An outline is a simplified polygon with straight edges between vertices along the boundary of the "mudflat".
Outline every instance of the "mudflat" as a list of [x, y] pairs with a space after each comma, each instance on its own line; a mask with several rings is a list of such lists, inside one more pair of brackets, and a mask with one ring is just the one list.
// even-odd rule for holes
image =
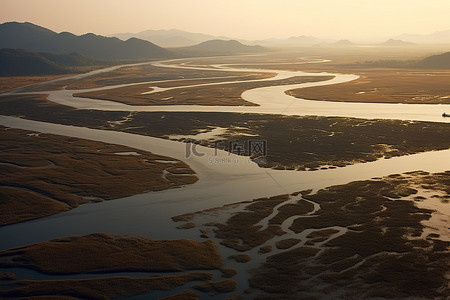
[[0, 149], [1, 180], [0, 191], [0, 225], [5, 225], [46, 216], [74, 208], [84, 203], [115, 199], [146, 192], [168, 189], [196, 182], [198, 179], [188, 165], [178, 160], [127, 147], [80, 139], [0, 127], [2, 142]]
[[0, 77], [0, 93], [1, 93], [13, 90], [17, 88], [38, 83], [41, 83], [60, 78], [65, 77], [71, 75], [45, 75], [43, 76], [18, 76], [4, 77]]
[[18, 95], [14, 96], [0, 97], [0, 108], [5, 115], [21, 115], [29, 119], [47, 122], [56, 122], [62, 124], [121, 131], [143, 135], [181, 140], [189, 140], [182, 135], [194, 135], [204, 132], [208, 132], [216, 128], [223, 128], [224, 132], [207, 140], [197, 139], [202, 145], [221, 148], [230, 151], [230, 142], [254, 140], [267, 141], [267, 156], [262, 160], [252, 157], [261, 167], [298, 170], [316, 170], [320, 168], [332, 168], [397, 156], [435, 150], [442, 150], [450, 148], [450, 140], [441, 138], [447, 134], [450, 123], [416, 122], [393, 120], [369, 120], [353, 118], [331, 117], [267, 115], [257, 114], [177, 112], [115, 112], [88, 110], [79, 110], [49, 102], [44, 95]]
[[359, 79], [344, 84], [326, 86], [319, 89], [315, 88], [305, 88], [288, 91], [287, 94], [300, 98], [311, 100], [324, 101], [359, 102], [372, 103], [397, 103], [420, 104], [450, 104], [450, 91], [448, 87], [448, 82], [450, 82], [450, 71], [442, 70], [404, 69], [360, 68], [336, 67], [336, 71], [346, 73], [348, 72], [360, 75]]
[[[159, 291], [166, 291], [185, 286], [186, 290], [181, 293], [194, 298], [196, 293], [187, 289], [192, 288], [203, 292], [218, 293], [230, 292], [236, 290], [236, 282], [230, 279], [218, 281], [213, 281], [213, 275], [207, 270], [220, 270], [223, 264], [222, 259], [213, 241], [199, 242], [187, 239], [169, 240], [158, 240], [142, 237], [122, 236], [100, 233], [83, 236], [68, 237], [39, 243], [32, 245], [0, 252], [0, 268], [20, 268], [31, 269], [46, 274], [65, 274], [67, 279], [26, 280], [12, 273], [2, 273], [1, 282], [3, 287], [0, 291], [0, 296], [8, 298], [19, 297], [67, 297], [105, 299], [109, 299], [121, 296], [130, 296]], [[70, 278], [75, 274], [93, 274], [101, 275], [94, 278]], [[124, 276], [124, 272], [134, 272]]]
[[[254, 299], [296, 299], [329, 296], [344, 298], [366, 297], [371, 298], [406, 298], [410, 297], [445, 298], [449, 291], [446, 275], [450, 263], [449, 259], [450, 237], [448, 233], [448, 224], [441, 218], [450, 218], [445, 213], [448, 209], [450, 194], [450, 171], [433, 174], [417, 171], [328, 187], [314, 193], [310, 191], [248, 201], [222, 207], [174, 217], [177, 222], [189, 223], [199, 228], [201, 232], [210, 234], [213, 240], [235, 251], [228, 259], [247, 258], [239, 260], [244, 266], [255, 260], [263, 262], [256, 269], [250, 270], [250, 289], [245, 292]], [[286, 205], [290, 207], [289, 214], [285, 212]], [[426, 208], [440, 206], [438, 210]]]
[[[295, 84], [311, 82], [316, 82], [331, 79], [333, 76], [323, 76], [315, 77], [301, 76], [283, 80], [268, 80], [263, 82], [229, 83], [217, 85], [208, 85], [195, 87], [196, 84], [205, 84], [213, 82], [223, 82], [243, 80], [249, 80], [266, 79], [272, 75], [267, 74], [243, 76], [235, 78], [224, 78], [220, 80], [197, 81], [191, 82], [178, 81], [176, 86], [180, 85], [179, 88], [148, 94], [144, 94], [152, 90], [148, 84], [98, 91], [73, 94], [78, 97], [90, 98], [120, 102], [131, 105], [189, 105], [232, 106], [256, 106], [257, 104], [242, 99], [241, 94], [247, 90], [254, 88], [269, 86], [276, 84], [284, 85], [289, 84]], [[158, 87], [174, 87], [173, 83], [169, 84], [165, 83], [154, 83]]]

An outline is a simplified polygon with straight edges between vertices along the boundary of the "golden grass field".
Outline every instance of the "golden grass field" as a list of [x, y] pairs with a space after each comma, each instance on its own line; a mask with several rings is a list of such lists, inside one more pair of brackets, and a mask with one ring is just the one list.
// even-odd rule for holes
[[46, 75], [44, 76], [22, 76], [4, 77], [0, 77], [0, 93], [1, 93], [13, 90], [17, 88], [38, 83], [41, 83], [55, 79], [62, 78], [62, 77], [71, 76], [69, 75]]

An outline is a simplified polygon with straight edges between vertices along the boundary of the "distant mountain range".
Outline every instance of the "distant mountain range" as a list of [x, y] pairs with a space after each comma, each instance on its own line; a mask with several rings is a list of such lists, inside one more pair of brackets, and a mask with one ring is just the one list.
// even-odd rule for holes
[[133, 37], [145, 40], [154, 43], [163, 47], [183, 47], [190, 46], [204, 42], [209, 40], [220, 39], [230, 39], [226, 37], [219, 37], [211, 35], [199, 33], [195, 33], [173, 29], [170, 30], [146, 30], [141, 32], [135, 33], [120, 33], [111, 35], [112, 37], [116, 37], [122, 40], [126, 40]]
[[[195, 33], [174, 29], [169, 30], [147, 30], [136, 33], [118, 33], [109, 36], [116, 37], [122, 40], [126, 40], [133, 37], [149, 41], [158, 45], [165, 47], [176, 47], [178, 48], [191, 46], [212, 40], [231, 40], [231, 38], [222, 36], [217, 36], [200, 33]], [[240, 42], [244, 44], [271, 46], [288, 46], [311, 45], [317, 44], [324, 41], [320, 39], [310, 36], [300, 35], [302, 36], [295, 36], [284, 39], [279, 39], [275, 38], [259, 40], [252, 40], [236, 39]]]
[[[87, 56], [104, 59], [163, 59], [168, 58], [183, 57], [191, 55], [232, 54], [255, 52], [259, 52], [265, 49], [260, 46], [248, 46], [234, 40], [230, 40], [216, 39], [212, 36], [175, 30], [161, 31], [150, 30], [139, 33], [140, 36], [159, 36], [161, 40], [172, 37], [173, 45], [177, 44], [183, 40], [189, 39], [189, 43], [203, 40], [199, 44], [175, 48], [177, 52], [163, 48], [151, 42], [132, 36], [132, 34], [119, 34], [123, 38], [127, 39], [124, 41], [116, 37], [107, 37], [90, 33], [78, 36], [68, 32], [57, 33], [43, 27], [30, 23], [7, 22], [0, 25], [0, 48], [18, 48], [30, 51], [47, 52], [58, 54], [78, 53]], [[178, 37], [174, 36], [178, 33]]]
[[[174, 29], [169, 30], [147, 30], [136, 33], [120, 33], [112, 35], [111, 36], [119, 38], [122, 40], [127, 40], [131, 38], [136, 38], [143, 39], [164, 47], [183, 48], [193, 46], [211, 40], [230, 40], [230, 38], [222, 37], [199, 33], [195, 33]], [[337, 41], [320, 39], [312, 36], [301, 35], [299, 36], [294, 36], [284, 39], [273, 38], [258, 40], [248, 40], [238, 39], [238, 41], [244, 44], [255, 45], [287, 47], [292, 46], [334, 46], [338, 47], [355, 46], [358, 44], [345, 39], [339, 40]], [[398, 38], [387, 40], [382, 46], [407, 46], [408, 42]]]
[[450, 52], [446, 52], [441, 54], [433, 55], [420, 60], [390, 60], [368, 61], [356, 64], [365, 67], [386, 68], [409, 68], [418, 69], [416, 68], [425, 69], [450, 69]]
[[300, 36], [295, 36], [284, 39], [278, 39], [274, 38], [261, 40], [247, 41], [246, 42], [246, 43], [251, 44], [257, 44], [265, 46], [309, 46], [317, 44], [323, 42], [322, 40], [315, 37], [302, 35]]
[[[176, 30], [147, 30], [137, 34], [125, 33], [116, 35], [126, 40], [122, 40], [117, 37], [106, 37], [90, 33], [78, 36], [68, 32], [57, 33], [46, 28], [30, 23], [7, 22], [0, 25], [0, 76], [15, 75], [61, 74], [79, 71], [81, 66], [86, 66], [111, 64], [113, 60], [146, 59], [160, 59], [222, 55], [230, 55], [268, 51], [267, 48], [257, 45], [247, 45], [239, 41], [218, 39], [210, 35]], [[319, 39], [309, 36], [298, 36], [285, 39], [271, 39], [249, 42], [251, 44], [257, 42], [265, 45], [306, 46], [355, 47], [359, 46], [348, 40], [343, 40], [325, 43]], [[450, 30], [437, 32], [430, 35], [402, 35], [402, 39], [390, 39], [376, 46], [402, 47], [416, 45], [410, 40], [431, 41], [450, 42]], [[450, 54], [446, 53], [427, 58], [413, 66], [427, 68], [450, 68]], [[161, 42], [165, 45], [173, 45], [200, 43], [183, 47], [163, 48], [149, 41], [136, 37], [136, 35], [148, 39], [152, 38]]]
[[[183, 47], [190, 46], [210, 40], [218, 39], [225, 40], [229, 40], [229, 37], [221, 37], [200, 33], [195, 33], [174, 29], [169, 30], [148, 30], [136, 33], [121, 33], [110, 35], [125, 40], [133, 37], [149, 41], [164, 47]], [[329, 39], [325, 40], [312, 36], [300, 35], [283, 39], [275, 38], [255, 40], [248, 40], [238, 39], [241, 43], [254, 45], [271, 46], [297, 46], [330, 45], [337, 42]], [[446, 30], [424, 35], [416, 34], [403, 34], [389, 39], [391, 42], [397, 40], [419, 44], [424, 43], [450, 43], [450, 30]], [[399, 44], [395, 45], [389, 42], [386, 46], [403, 46]], [[403, 44], [405, 47], [407, 44]]]
[[408, 46], [412, 46], [416, 45], [415, 43], [403, 41], [404, 40], [394, 39], [390, 39], [388, 40], [382, 44], [382, 46], [397, 47]]
[[400, 40], [390, 39], [382, 43], [372, 44], [367, 45], [355, 43], [351, 41], [347, 40], [340, 40], [335, 42], [329, 43], [323, 43], [317, 44], [314, 46], [327, 47], [335, 47], [339, 48], [350, 47], [369, 46], [376, 47], [404, 47], [417, 45], [415, 43], [407, 42]]
[[[267, 51], [263, 46], [248, 46], [234, 40], [212, 40], [203, 42], [199, 44], [186, 47], [173, 48], [169, 50], [156, 45], [148, 41], [134, 37], [130, 37], [124, 41], [116, 37], [106, 37], [90, 33], [78, 36], [68, 32], [57, 33], [43, 27], [30, 23], [7, 22], [0, 25], [0, 76], [56, 74], [79, 72], [81, 66], [101, 65], [110, 64], [117, 60], [125, 60], [136, 59], [140, 60], [155, 59], [162, 59], [214, 55], [229, 55]], [[206, 35], [191, 34], [191, 40], [210, 37]]]
[[6, 23], [0, 24], [0, 48], [26, 48], [28, 44], [31, 44], [39, 41], [48, 39], [56, 35], [56, 33], [50, 30], [40, 26], [29, 23], [8, 22]]
[[450, 69], [450, 51], [445, 53], [431, 56], [424, 59], [415, 64], [416, 67], [424, 68], [437, 69]]
[[66, 54], [76, 52], [88, 56], [105, 59], [157, 59], [178, 57], [175, 53], [160, 47], [150, 42], [135, 38], [131, 38], [125, 41], [112, 37], [106, 37], [90, 33], [78, 36], [68, 32], [57, 33], [45, 28], [29, 23], [24, 23], [11, 22], [0, 24], [0, 48], [19, 48], [31, 51], [48, 52], [58, 54]]
[[353, 46], [356, 45], [352, 42], [348, 40], [340, 40], [338, 41], [337, 41], [331, 44], [332, 46], [343, 47]]
[[410, 42], [419, 43], [429, 43], [442, 44], [446, 44], [450, 43], [450, 30], [446, 30], [444, 31], [439, 31], [429, 34], [403, 34], [393, 38], [395, 39], [399, 39]]
[[260, 52], [268, 51], [268, 49], [264, 47], [258, 45], [248, 46], [250, 45], [245, 45], [238, 41], [234, 40], [219, 40], [217, 39], [204, 42], [197, 45], [179, 48], [176, 48], [176, 51], [188, 56], [200, 56], [229, 55]]

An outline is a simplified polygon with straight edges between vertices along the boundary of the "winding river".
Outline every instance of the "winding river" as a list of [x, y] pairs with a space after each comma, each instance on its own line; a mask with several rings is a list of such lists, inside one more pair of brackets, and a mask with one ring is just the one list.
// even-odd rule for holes
[[[180, 188], [148, 193], [111, 201], [83, 205], [70, 211], [44, 218], [8, 226], [0, 227], [0, 250], [64, 236], [88, 234], [94, 232], [107, 232], [115, 234], [143, 235], [161, 239], [190, 237], [198, 240], [197, 230], [177, 230], [170, 218], [175, 215], [224, 205], [250, 199], [294, 192], [310, 188], [317, 189], [337, 184], [415, 170], [438, 172], [447, 170], [449, 165], [444, 162], [450, 161], [450, 150], [437, 151], [379, 160], [374, 162], [353, 165], [342, 168], [306, 172], [266, 169], [260, 168], [247, 158], [200, 146], [196, 149], [205, 156], [185, 156], [187, 144], [179, 142], [133, 134], [46, 123], [5, 116], [0, 116], [0, 125], [9, 127], [56, 134], [123, 145], [179, 159], [189, 164], [199, 177], [198, 183]], [[260, 105], [251, 107], [179, 105], [175, 106], [135, 106], [109, 101], [73, 97], [73, 93], [119, 87], [112, 86], [86, 90], [62, 90], [38, 92], [44, 94], [50, 93], [48, 100], [81, 109], [127, 111], [166, 111], [227, 112], [358, 117], [371, 119], [379, 118], [441, 122], [450, 121], [441, 117], [443, 111], [450, 111], [450, 105], [383, 104], [350, 103], [303, 100], [286, 95], [285, 91], [292, 89], [342, 83], [357, 79], [358, 75], [344, 74], [293, 72], [289, 71], [233, 68], [225, 65], [218, 65], [211, 69], [233, 72], [260, 72], [276, 73], [276, 79], [285, 79], [297, 76], [322, 76], [333, 75], [333, 79], [319, 82], [265, 87], [248, 90], [241, 95], [243, 99]], [[151, 63], [159, 67], [182, 68], [196, 68], [170, 61]], [[76, 76], [80, 78], [97, 73], [114, 70], [119, 67], [114, 67]], [[148, 82], [150, 91], [158, 82]]]

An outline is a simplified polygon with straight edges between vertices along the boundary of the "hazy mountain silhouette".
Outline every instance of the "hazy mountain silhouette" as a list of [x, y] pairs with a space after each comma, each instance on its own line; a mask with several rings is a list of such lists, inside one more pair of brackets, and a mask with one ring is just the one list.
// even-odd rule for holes
[[303, 36], [299, 36], [291, 37], [285, 40], [286, 43], [291, 44], [311, 45], [321, 41], [319, 39], [312, 36], [307, 36], [301, 35]]
[[416, 67], [424, 68], [437, 69], [450, 69], [450, 51], [445, 53], [431, 56], [424, 59], [415, 64]]
[[73, 73], [80, 71], [77, 67], [105, 64], [105, 61], [101, 61], [81, 55], [77, 53], [67, 54], [62, 55], [49, 53], [40, 53], [19, 49], [11, 49], [5, 48], [0, 50], [0, 76], [17, 76], [40, 75], [47, 75]]
[[195, 45], [206, 41], [216, 39], [220, 37], [199, 33], [195, 33], [173, 29], [170, 30], [146, 30], [141, 32], [135, 33], [120, 33], [112, 35], [111, 36], [119, 38], [119, 39], [126, 40], [133, 37], [149, 41], [158, 45], [165, 47], [182, 47]]
[[339, 40], [335, 42], [330, 44], [331, 46], [344, 47], [350, 46], [354, 46], [354, 43], [350, 42], [352, 41], [346, 40]]
[[414, 46], [415, 44], [415, 43], [403, 41], [403, 40], [394, 39], [390, 39], [380, 45], [385, 46], [395, 47], [410, 46]]
[[187, 47], [177, 48], [177, 51], [185, 55], [201, 56], [204, 55], [229, 55], [245, 53], [251, 53], [267, 51], [267, 48], [257, 45], [245, 45], [235, 40], [220, 40], [216, 39], [208, 41], [192, 46]]
[[282, 46], [308, 46], [316, 44], [321, 42], [321, 40], [312, 36], [308, 36], [302, 35], [300, 36], [295, 36], [284, 39], [270, 38], [271, 39], [258, 40], [250, 41], [247, 43], [254, 44], [264, 45], [271, 46], [269, 45]]
[[446, 43], [450, 43], [450, 30], [446, 30], [442, 31], [438, 31], [430, 34], [403, 34], [396, 37], [394, 39], [398, 39], [416, 43], [442, 43], [442, 44]]
[[78, 36], [68, 32], [57, 33], [39, 26], [29, 23], [22, 23], [13, 22], [0, 24], [0, 48], [21, 48], [32, 51], [49, 52], [59, 54], [66, 54], [76, 52], [89, 56], [108, 59], [136, 59], [171, 58], [177, 56], [172, 52], [158, 46], [150, 42], [134, 38], [131, 38], [125, 41], [112, 37], [106, 37], [90, 33]]
[[324, 42], [316, 44], [313, 45], [316, 47], [321, 47], [328, 48], [328, 47], [332, 48], [336, 48], [353, 47], [357, 45], [349, 40], [345, 39], [340, 39], [342, 40]]
[[57, 35], [57, 33], [43, 27], [28, 23], [9, 22], [7, 23], [0, 24], [0, 48], [24, 48], [27, 44], [41, 40], [47, 39], [53, 36]]

